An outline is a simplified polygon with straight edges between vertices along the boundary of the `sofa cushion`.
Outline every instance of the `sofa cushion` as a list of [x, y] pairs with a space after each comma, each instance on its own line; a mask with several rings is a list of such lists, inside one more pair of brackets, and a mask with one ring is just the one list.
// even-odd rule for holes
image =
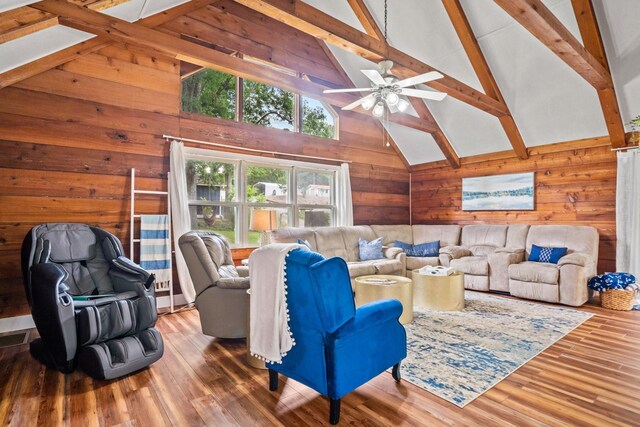
[[316, 238], [314, 229], [310, 228], [280, 228], [282, 229], [277, 229], [271, 232], [271, 242], [276, 243], [295, 243], [299, 240], [308, 241], [313, 251], [317, 250]]
[[372, 241], [378, 237], [371, 228], [370, 226], [351, 226], [349, 227], [339, 227], [339, 229], [342, 234], [342, 239], [344, 243], [344, 247], [346, 251], [347, 257], [343, 259], [349, 262], [352, 262], [360, 260], [359, 253], [359, 238], [362, 238], [368, 241]]
[[[457, 225], [412, 225], [413, 237], [413, 243], [418, 244], [436, 241], [439, 240], [441, 247], [459, 245], [461, 227]], [[410, 242], [410, 240], [404, 240], [402, 241]]]
[[364, 261], [381, 259], [385, 258], [382, 249], [382, 237], [370, 241], [360, 238], [358, 243], [359, 247], [359, 260]]
[[375, 266], [377, 274], [396, 274], [402, 271], [403, 267], [402, 262], [396, 259], [383, 259], [381, 260], [370, 261]]
[[[534, 225], [530, 227], [527, 237], [526, 248], [526, 259], [528, 259], [533, 244], [540, 246], [551, 247], [568, 247], [567, 253], [579, 252], [590, 255], [593, 260], [597, 260], [598, 256], [598, 251], [599, 239], [597, 230], [593, 227], [587, 226], [540, 225]], [[595, 275], [596, 263], [594, 262], [591, 271], [587, 272], [591, 275]]]
[[412, 228], [410, 225], [372, 225], [371, 228], [375, 233], [377, 237], [383, 237], [383, 245], [388, 245], [397, 240], [406, 242], [413, 243], [413, 239]]
[[498, 247], [504, 247], [506, 244], [508, 225], [468, 225], [463, 227], [461, 235], [461, 244], [467, 246], [482, 245]]
[[352, 278], [367, 275], [372, 275], [376, 274], [376, 269], [373, 263], [364, 261], [366, 262], [351, 262], [347, 263], [348, 268], [350, 277]]
[[512, 224], [508, 226], [506, 245], [506, 247], [517, 249], [524, 249], [526, 245], [526, 240], [527, 236], [530, 226], [525, 224]]
[[414, 257], [406, 256], [406, 262], [407, 270], [409, 271], [421, 268], [425, 266], [436, 266], [440, 265], [439, 257]]
[[322, 227], [315, 229], [316, 251], [321, 254], [326, 258], [336, 256], [348, 261], [357, 261], [357, 259], [349, 259], [348, 254], [343, 239], [341, 230], [337, 227]]
[[528, 261], [547, 263], [557, 264], [560, 259], [565, 255], [567, 251], [567, 247], [560, 247], [556, 248], [552, 247], [541, 247], [534, 244], [531, 249]]
[[544, 263], [527, 261], [517, 264], [510, 265], [508, 270], [509, 274], [509, 278], [522, 282], [530, 282], [552, 284], [557, 285], [559, 277], [559, 268], [556, 264]]
[[473, 245], [468, 247], [471, 253], [475, 256], [483, 256], [485, 257], [495, 252], [497, 248], [497, 247], [489, 245]]
[[476, 275], [488, 276], [489, 272], [489, 268], [488, 259], [486, 256], [470, 256], [457, 259], [451, 260], [450, 267], [458, 271], [469, 274]]

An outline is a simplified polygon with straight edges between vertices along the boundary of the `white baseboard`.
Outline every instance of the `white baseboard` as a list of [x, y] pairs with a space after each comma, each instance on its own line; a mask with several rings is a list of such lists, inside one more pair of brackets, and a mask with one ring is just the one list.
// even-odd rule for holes
[[[5, 318], [0, 318], [0, 334], [5, 333], [28, 329], [36, 328], [31, 315], [23, 315], [21, 316], [17, 316]], [[170, 308], [170, 296], [163, 296], [161, 297], [157, 297], [157, 308]], [[183, 294], [174, 295], [174, 307], [188, 304]]]

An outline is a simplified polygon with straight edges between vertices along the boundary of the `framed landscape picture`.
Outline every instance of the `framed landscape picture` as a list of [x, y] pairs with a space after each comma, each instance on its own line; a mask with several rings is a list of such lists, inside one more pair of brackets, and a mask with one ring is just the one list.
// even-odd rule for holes
[[462, 178], [462, 209], [470, 211], [481, 210], [534, 210], [534, 172], [529, 173], [507, 174], [481, 177], [467, 178]]

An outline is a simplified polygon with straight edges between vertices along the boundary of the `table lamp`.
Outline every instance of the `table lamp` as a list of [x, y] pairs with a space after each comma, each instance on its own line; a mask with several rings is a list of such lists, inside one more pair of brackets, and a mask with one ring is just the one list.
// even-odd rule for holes
[[270, 243], [270, 237], [269, 233], [276, 228], [276, 211], [268, 209], [256, 209], [252, 211], [250, 229], [256, 231], [260, 231], [260, 246], [264, 246]]

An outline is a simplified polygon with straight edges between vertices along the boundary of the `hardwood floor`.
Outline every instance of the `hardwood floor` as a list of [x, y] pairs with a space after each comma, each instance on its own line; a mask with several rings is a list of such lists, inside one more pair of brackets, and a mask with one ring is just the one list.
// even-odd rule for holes
[[[244, 361], [244, 340], [222, 341], [201, 335], [197, 310], [189, 310], [159, 318], [157, 326], [165, 340], [165, 356], [149, 369], [116, 381], [96, 381], [78, 371], [66, 376], [45, 368], [29, 356], [27, 344], [0, 350], [0, 423], [13, 426], [163, 426], [231, 426], [276, 425], [283, 426], [328, 425], [328, 400], [298, 383], [281, 377], [280, 388], [274, 393], [268, 391], [268, 376], [266, 372], [248, 367]], [[640, 312], [615, 312], [586, 305], [583, 309], [596, 315], [463, 409], [406, 382], [396, 384], [389, 373], [384, 373], [344, 398], [340, 425], [515, 426], [640, 426]]]

